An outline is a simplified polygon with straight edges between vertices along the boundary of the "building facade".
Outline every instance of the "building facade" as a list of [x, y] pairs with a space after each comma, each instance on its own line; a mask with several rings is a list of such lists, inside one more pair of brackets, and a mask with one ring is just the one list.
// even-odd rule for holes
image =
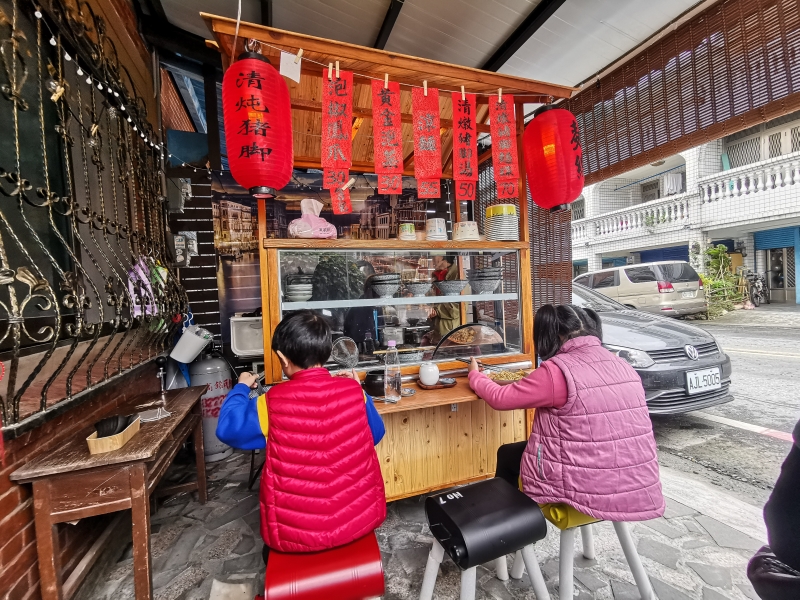
[[800, 264], [800, 113], [793, 114], [702, 145], [631, 172], [586, 187], [581, 197], [572, 206], [572, 253], [574, 274], [625, 264], [677, 259], [690, 261], [698, 270], [702, 270], [702, 251], [713, 243], [726, 245], [735, 265], [766, 275], [773, 301], [800, 303], [800, 290], [795, 280]]

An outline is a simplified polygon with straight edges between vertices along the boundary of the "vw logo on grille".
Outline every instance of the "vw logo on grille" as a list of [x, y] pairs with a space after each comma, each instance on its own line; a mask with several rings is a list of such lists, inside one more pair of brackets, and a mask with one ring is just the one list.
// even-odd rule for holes
[[685, 345], [684, 349], [688, 358], [692, 360], [699, 360], [699, 355], [698, 350], [692, 345]]

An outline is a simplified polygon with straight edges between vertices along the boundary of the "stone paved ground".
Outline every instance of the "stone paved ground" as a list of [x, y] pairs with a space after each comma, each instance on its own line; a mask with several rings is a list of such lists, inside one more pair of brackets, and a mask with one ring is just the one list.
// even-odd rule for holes
[[[264, 584], [257, 493], [246, 490], [250, 453], [237, 453], [227, 460], [209, 466], [210, 498], [205, 507], [197, 502], [196, 495], [183, 494], [165, 500], [154, 515], [152, 545], [155, 600], [249, 600]], [[744, 575], [748, 559], [762, 542], [741, 531], [762, 537], [763, 524], [754, 522], [758, 510], [740, 510], [726, 519], [726, 506], [743, 506], [704, 485], [696, 503], [692, 491], [697, 482], [677, 480], [674, 472], [665, 478], [665, 492], [684, 500], [684, 505], [669, 497], [666, 517], [631, 527], [637, 547], [659, 600], [759, 600]], [[424, 496], [390, 503], [387, 520], [378, 532], [386, 576], [386, 600], [417, 599], [431, 539], [424, 515]], [[610, 523], [594, 525], [597, 560], [588, 562], [580, 553], [580, 541], [576, 542], [575, 575], [575, 599], [580, 600], [631, 600], [640, 598]], [[79, 593], [79, 600], [124, 600], [134, 598], [131, 572], [132, 560], [129, 539], [121, 535], [114, 551], [109, 551]], [[479, 568], [477, 600], [534, 599], [527, 575], [521, 580], [498, 581], [490, 564]], [[558, 533], [552, 526], [545, 540], [537, 544], [535, 549], [553, 600], [558, 597]], [[436, 600], [458, 599], [459, 571], [447, 558], [442, 565], [435, 592]], [[176, 482], [192, 475], [180, 464], [168, 476]]]

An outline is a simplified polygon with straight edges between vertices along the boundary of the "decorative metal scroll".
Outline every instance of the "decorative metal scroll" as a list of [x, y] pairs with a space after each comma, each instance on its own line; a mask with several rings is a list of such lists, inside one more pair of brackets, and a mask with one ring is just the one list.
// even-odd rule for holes
[[186, 295], [167, 263], [167, 231], [163, 179], [163, 152], [147, 117], [145, 101], [135, 94], [130, 75], [119, 62], [114, 42], [106, 34], [105, 24], [84, 0], [45, 0], [41, 6], [26, 0], [0, 0], [0, 128], [4, 133], [0, 138], [0, 358], [8, 371], [0, 386], [0, 413], [4, 427], [13, 428], [35, 414], [96, 387], [162, 352], [180, 325], [176, 316], [186, 311]]

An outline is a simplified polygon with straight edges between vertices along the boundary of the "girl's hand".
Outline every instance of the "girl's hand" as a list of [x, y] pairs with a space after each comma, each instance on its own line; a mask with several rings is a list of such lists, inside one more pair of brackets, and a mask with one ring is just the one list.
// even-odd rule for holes
[[469, 368], [469, 372], [476, 371], [480, 372], [482, 369], [480, 365], [475, 357], [472, 357], [470, 363]]
[[240, 374], [238, 379], [238, 383], [242, 383], [248, 386], [249, 388], [254, 389], [257, 387], [257, 377], [255, 373], [245, 371]]
[[337, 376], [352, 379], [360, 383], [360, 379], [354, 369], [348, 370], [342, 370], [337, 373]]

